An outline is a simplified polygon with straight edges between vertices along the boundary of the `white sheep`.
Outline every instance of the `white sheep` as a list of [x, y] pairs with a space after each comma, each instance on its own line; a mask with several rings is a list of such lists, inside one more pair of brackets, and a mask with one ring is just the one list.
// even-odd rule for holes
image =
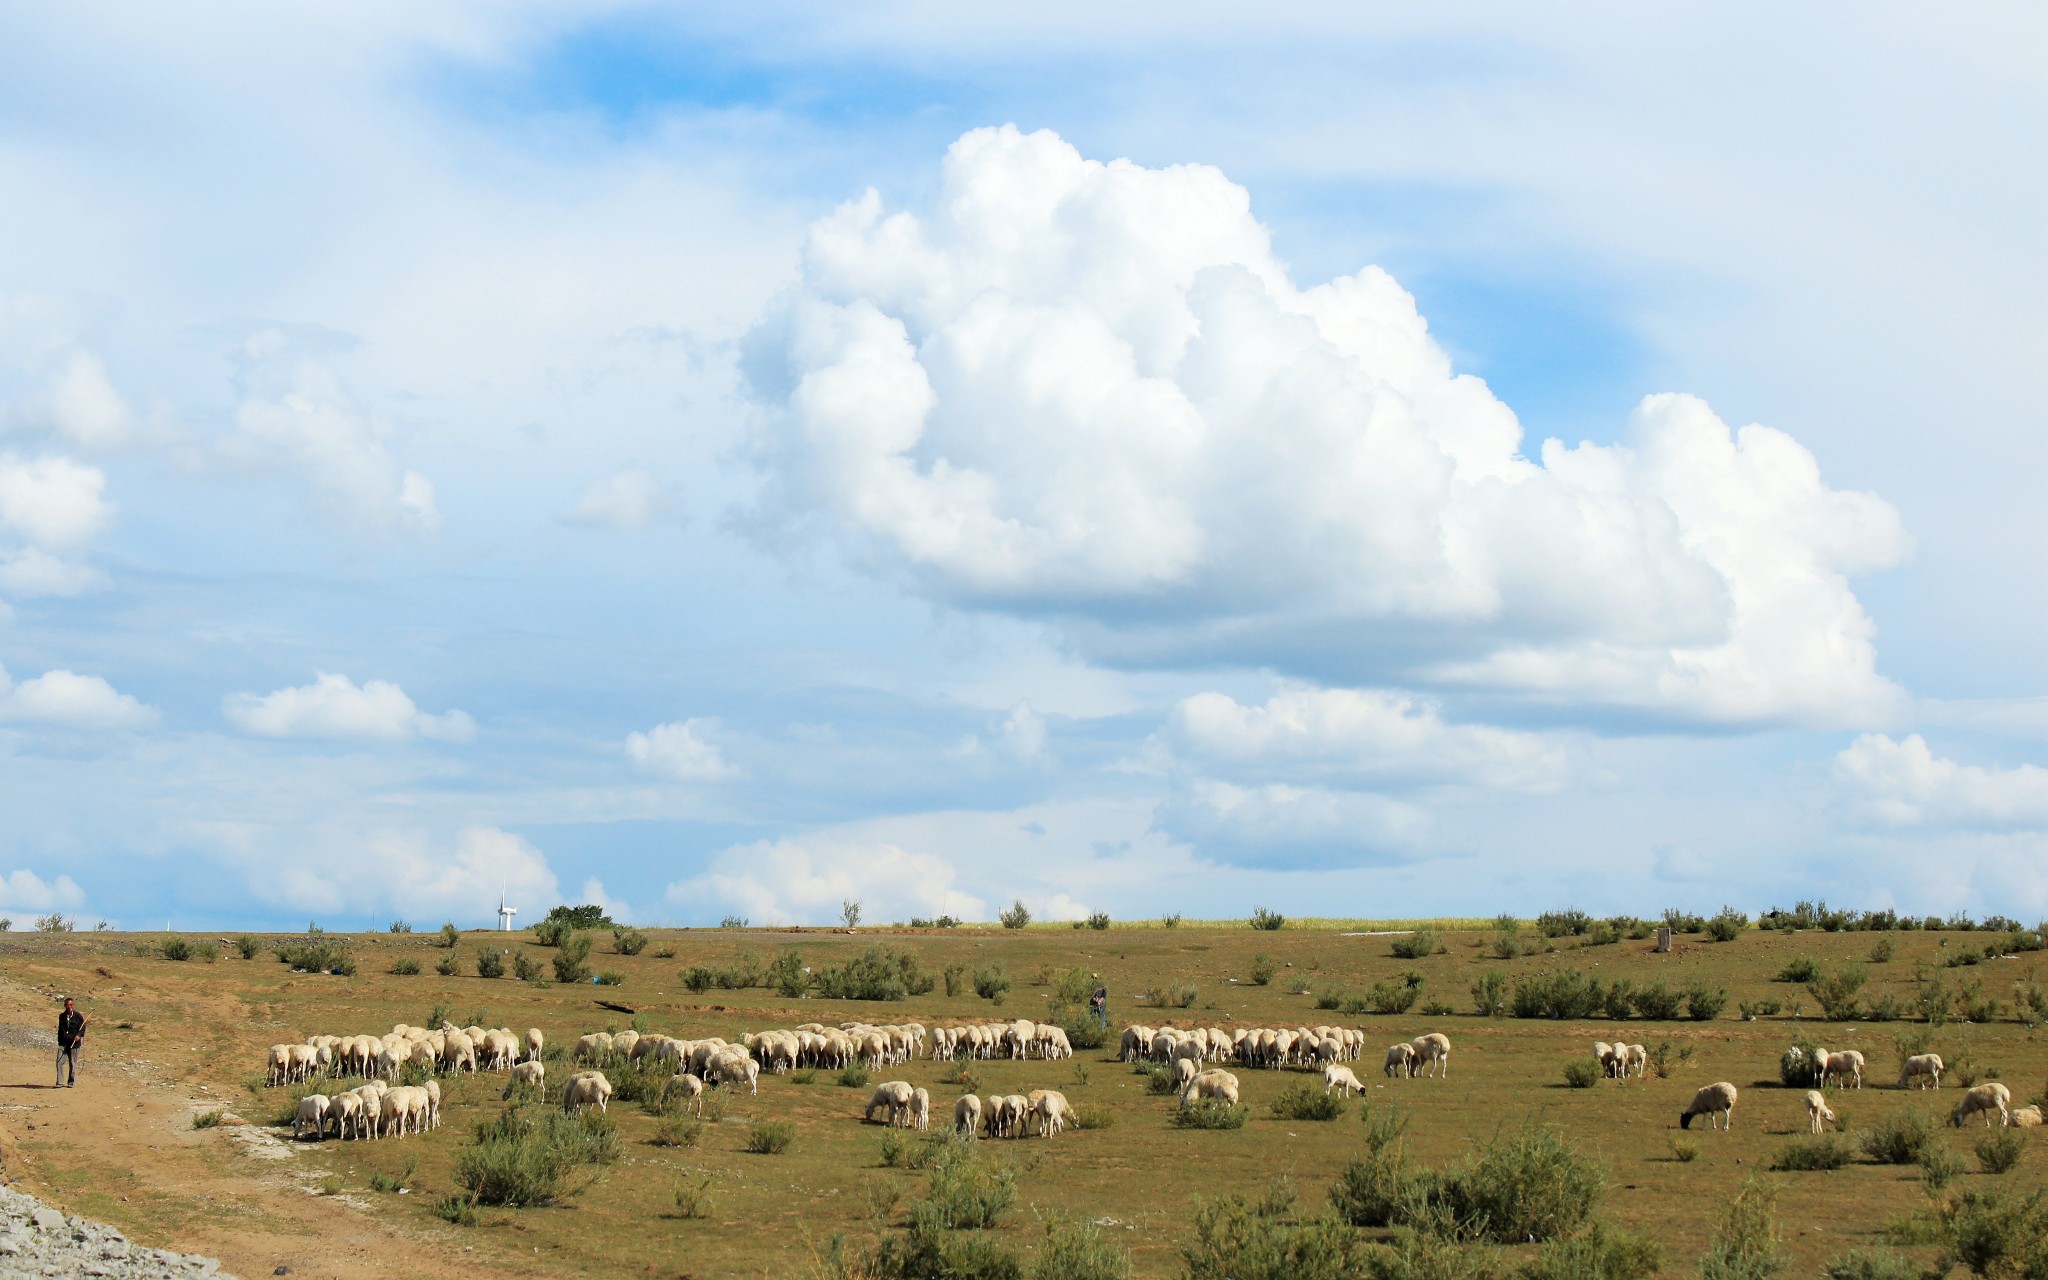
[[574, 1114], [589, 1106], [595, 1105], [601, 1113], [607, 1112], [609, 1101], [613, 1093], [613, 1087], [607, 1077], [600, 1071], [581, 1071], [572, 1076], [564, 1087], [562, 1097], [563, 1111]]
[[1416, 1038], [1413, 1042], [1417, 1057], [1411, 1067], [1411, 1073], [1424, 1076], [1435, 1074], [1447, 1077], [1449, 1056], [1451, 1049], [1449, 1038], [1441, 1033], [1429, 1033]]
[[1031, 1101], [1026, 1095], [1004, 1095], [1003, 1102], [1003, 1112], [1006, 1123], [1006, 1133], [1013, 1138], [1028, 1135], [1031, 1110]]
[[359, 1138], [363, 1114], [363, 1099], [352, 1090], [330, 1096], [328, 1118], [334, 1122], [338, 1139], [350, 1139], [352, 1133]]
[[1415, 1051], [1415, 1046], [1407, 1042], [1402, 1042], [1388, 1047], [1383, 1074], [1389, 1077], [1405, 1077], [1412, 1074]]
[[[1739, 1096], [1735, 1084], [1723, 1081], [1705, 1086], [1698, 1090], [1686, 1109], [1681, 1113], [1680, 1126], [1688, 1130], [1693, 1119], [1702, 1115], [1709, 1116], [1710, 1127], [1732, 1128], [1732, 1112]], [[1723, 1122], [1718, 1126], [1714, 1125], [1717, 1118]]]
[[2037, 1104], [2011, 1110], [2009, 1114], [2010, 1127], [2024, 1128], [2041, 1126], [2043, 1122], [2043, 1112], [2041, 1106]]
[[1350, 1067], [1333, 1063], [1323, 1068], [1323, 1077], [1325, 1081], [1326, 1093], [1341, 1089], [1347, 1098], [1363, 1090], [1363, 1086]]
[[664, 1086], [664, 1093], [673, 1090], [682, 1095], [693, 1114], [702, 1115], [702, 1100], [705, 1089], [705, 1084], [701, 1077], [687, 1071], [678, 1071]]
[[954, 1108], [954, 1124], [956, 1133], [963, 1133], [970, 1139], [977, 1137], [982, 1115], [982, 1107], [981, 1100], [973, 1094], [966, 1094], [957, 1099]]
[[529, 1028], [525, 1034], [524, 1040], [526, 1061], [537, 1061], [541, 1059], [545, 1041], [545, 1036], [540, 1028]]
[[[1864, 1054], [1854, 1050], [1845, 1050], [1826, 1054], [1822, 1074], [1823, 1087], [1830, 1076], [1837, 1081], [1837, 1087], [1861, 1088], [1865, 1062]], [[1850, 1083], [1843, 1084], [1844, 1079]]]
[[879, 1108], [886, 1108], [886, 1123], [891, 1127], [897, 1127], [910, 1108], [916, 1089], [905, 1081], [888, 1081], [878, 1086], [873, 1092], [863, 1114], [863, 1121], [873, 1120], [874, 1112]]
[[1627, 1078], [1632, 1074], [1638, 1077], [1646, 1076], [1648, 1052], [1646, 1046], [1639, 1044], [1632, 1044], [1621, 1047], [1626, 1050], [1623, 1071], [1623, 1079]]
[[582, 1063], [602, 1063], [612, 1054], [613, 1037], [608, 1033], [596, 1032], [583, 1035], [578, 1039], [572, 1049], [571, 1055], [572, 1061]]
[[930, 1126], [930, 1100], [928, 1091], [921, 1087], [913, 1088], [909, 1111], [909, 1127], [919, 1130], [927, 1130]]
[[323, 1139], [330, 1103], [326, 1095], [310, 1094], [300, 1100], [293, 1124], [293, 1135], [295, 1139], [301, 1138], [309, 1125], [315, 1140]]
[[528, 1060], [512, 1066], [505, 1088], [501, 1094], [501, 1101], [510, 1098], [514, 1092], [523, 1086], [530, 1087], [535, 1090], [539, 1101], [545, 1103], [545, 1064], [537, 1060]]
[[1051, 1090], [1037, 1092], [1032, 1101], [1032, 1108], [1041, 1135], [1049, 1138], [1061, 1133], [1072, 1114], [1072, 1107], [1062, 1092]]
[[1809, 1114], [1810, 1132], [1816, 1135], [1823, 1133], [1824, 1122], [1837, 1120], [1835, 1113], [1827, 1106], [1824, 1095], [1816, 1090], [1808, 1090], [1805, 1094], [1805, 1102]]
[[1233, 1073], [1219, 1069], [1210, 1069], [1197, 1074], [1181, 1092], [1180, 1105], [1185, 1108], [1192, 1100], [1220, 1100], [1232, 1106], [1239, 1105], [1239, 1080]]
[[267, 1086], [275, 1087], [287, 1083], [291, 1067], [290, 1044], [275, 1044], [269, 1047], [267, 1062], [266, 1081]]
[[1902, 1064], [1898, 1082], [1898, 1088], [1906, 1088], [1909, 1080], [1914, 1082], [1916, 1088], [1924, 1089], [1930, 1087], [1939, 1090], [1941, 1075], [1945, 1069], [1945, 1063], [1939, 1054], [1925, 1053], [1907, 1057]]
[[1952, 1114], [1951, 1124], [1959, 1128], [1970, 1117], [1980, 1112], [1986, 1113], [1986, 1126], [1990, 1125], [1990, 1113], [1996, 1111], [2000, 1126], [2010, 1126], [2010, 1089], [2002, 1083], [1992, 1082], [1975, 1086], [1966, 1090], [1960, 1103]]
[[1617, 1047], [1606, 1042], [1594, 1042], [1593, 1053], [1602, 1070], [1604, 1076], [1615, 1076], [1617, 1064], [1625, 1064], [1625, 1057], [1616, 1053]]

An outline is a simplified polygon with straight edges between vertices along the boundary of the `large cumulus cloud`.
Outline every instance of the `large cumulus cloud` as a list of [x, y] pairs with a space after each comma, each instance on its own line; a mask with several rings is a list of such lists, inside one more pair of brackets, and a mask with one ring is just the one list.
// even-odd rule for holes
[[745, 369], [763, 411], [756, 452], [766, 480], [753, 527], [774, 540], [826, 537], [858, 563], [945, 603], [1055, 619], [1092, 656], [1125, 664], [1246, 663], [1333, 683], [1425, 682], [1713, 722], [1868, 723], [1889, 711], [1897, 691], [1876, 673], [1870, 625], [1847, 579], [1899, 561], [1908, 545], [1894, 510], [1876, 497], [1830, 489], [1804, 446], [1767, 426], [1732, 429], [1695, 398], [1650, 396], [1615, 445], [1545, 443], [1528, 458], [1517, 418], [1477, 378], [1456, 374], [1405, 290], [1376, 267], [1308, 289], [1292, 281], [1243, 190], [1213, 168], [1090, 162], [1054, 134], [975, 130], [951, 147], [928, 212], [890, 212], [872, 190], [812, 226], [798, 284], [748, 339]]

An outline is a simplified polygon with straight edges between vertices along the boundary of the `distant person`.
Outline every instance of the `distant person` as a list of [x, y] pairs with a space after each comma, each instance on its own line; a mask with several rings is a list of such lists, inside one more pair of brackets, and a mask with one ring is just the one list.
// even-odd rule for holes
[[[75, 1087], [78, 1054], [86, 1034], [86, 1020], [75, 1008], [74, 1000], [67, 997], [57, 1025], [57, 1087]], [[69, 1080], [65, 1079], [68, 1067]]]
[[1106, 986], [1100, 986], [1090, 995], [1090, 1006], [1101, 1030], [1106, 1033], [1108, 1026], [1107, 1003], [1107, 995]]

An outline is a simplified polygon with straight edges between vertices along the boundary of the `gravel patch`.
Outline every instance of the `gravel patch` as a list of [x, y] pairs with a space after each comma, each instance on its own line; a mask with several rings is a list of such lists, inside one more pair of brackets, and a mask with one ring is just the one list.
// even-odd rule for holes
[[0, 1045], [30, 1049], [45, 1050], [54, 1055], [56, 1044], [54, 1031], [46, 1027], [11, 1024], [0, 1024]]
[[217, 1259], [146, 1248], [132, 1244], [114, 1227], [72, 1216], [17, 1190], [0, 1186], [0, 1280], [15, 1280], [19, 1277], [110, 1277], [114, 1280], [185, 1280], [196, 1277], [226, 1277]]

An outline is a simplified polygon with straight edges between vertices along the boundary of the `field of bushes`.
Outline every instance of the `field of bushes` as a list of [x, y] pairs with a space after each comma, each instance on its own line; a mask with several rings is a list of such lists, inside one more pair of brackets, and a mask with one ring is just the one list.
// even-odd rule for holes
[[[596, 1029], [727, 1035], [805, 1022], [1030, 1019], [1065, 1025], [1078, 1051], [1066, 1061], [914, 1062], [880, 1072], [811, 1070], [762, 1077], [758, 1097], [715, 1090], [701, 1118], [663, 1101], [652, 1073], [615, 1068], [616, 1101], [602, 1120], [499, 1099], [499, 1073], [450, 1080], [441, 1130], [404, 1141], [306, 1143], [298, 1158], [371, 1213], [403, 1215], [446, 1246], [535, 1257], [563, 1273], [724, 1275], [1121, 1277], [1908, 1276], [1948, 1265], [1957, 1275], [2048, 1276], [2048, 1131], [1948, 1128], [1959, 1085], [2000, 1080], [2023, 1106], [2048, 1092], [2042, 935], [2015, 922], [1854, 915], [1805, 904], [1784, 912], [1602, 920], [1563, 910], [1532, 920], [1309, 924], [1262, 911], [1241, 921], [978, 925], [948, 921], [856, 930], [639, 930], [590, 919], [513, 934], [413, 931], [249, 937], [7, 934], [9, 958], [82, 997], [109, 1053], [153, 1054], [202, 1033], [227, 1107], [253, 1123], [286, 1123], [301, 1089], [262, 1087], [263, 1048], [273, 1042], [450, 1020], [545, 1030], [557, 1081], [575, 1035]], [[1239, 1069], [1245, 1106], [1178, 1114], [1170, 1082], [1114, 1058], [1115, 1030], [1134, 1022], [1233, 1027], [1338, 1024], [1366, 1029], [1365, 1097], [1329, 1100], [1313, 1072]], [[1065, 1091], [1081, 1122], [1058, 1138], [959, 1143], [940, 1132], [956, 1095], [1042, 1088]], [[1871, 1065], [1865, 1089], [1827, 1092], [1841, 1129], [1811, 1138], [1792, 1046], [1860, 1049]], [[859, 1118], [873, 1081], [900, 1077], [932, 1091], [934, 1132], [897, 1133]], [[1444, 1031], [1455, 1046], [1447, 1079], [1384, 1079], [1378, 1050], [1426, 1031]], [[1679, 1131], [1676, 1117], [1697, 1086], [1721, 1079], [1742, 1089], [1731, 1132]], [[1645, 1079], [1616, 1082], [1591, 1067], [1594, 1040], [1644, 1043], [1652, 1065]], [[1892, 1088], [1902, 1057], [1932, 1049], [1950, 1065], [1939, 1094]], [[232, 997], [245, 1016], [197, 1024], [177, 1011], [198, 990]], [[1102, 1045], [1084, 1006], [1095, 985], [1110, 991], [1111, 1037]], [[1655, 952], [1656, 928], [1669, 923], [1676, 946]]]

